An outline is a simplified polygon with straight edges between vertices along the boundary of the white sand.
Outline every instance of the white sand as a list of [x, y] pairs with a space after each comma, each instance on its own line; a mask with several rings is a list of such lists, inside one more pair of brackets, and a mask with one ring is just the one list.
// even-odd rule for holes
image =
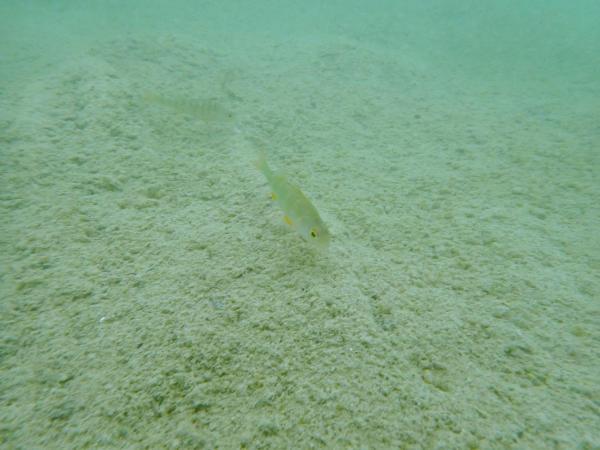
[[[280, 38], [278, 27], [255, 34], [245, 21], [239, 35], [226, 42], [200, 29], [197, 35], [164, 30], [89, 37], [72, 46], [54, 44], [65, 53], [44, 53], [45, 41], [18, 39], [6, 44], [0, 96], [1, 219], [0, 340], [0, 445], [12, 448], [577, 448], [600, 447], [599, 207], [598, 91], [584, 75], [569, 85], [561, 78], [522, 77], [526, 69], [504, 76], [489, 65], [464, 67], [419, 47], [420, 40], [435, 42], [420, 22], [395, 49], [366, 23], [352, 32], [339, 28], [321, 37]], [[327, 253], [314, 253], [283, 221], [251, 159], [263, 147], [274, 167], [285, 170], [313, 201], [335, 236]], [[234, 117], [202, 118], [143, 100], [146, 94], [214, 101]]]

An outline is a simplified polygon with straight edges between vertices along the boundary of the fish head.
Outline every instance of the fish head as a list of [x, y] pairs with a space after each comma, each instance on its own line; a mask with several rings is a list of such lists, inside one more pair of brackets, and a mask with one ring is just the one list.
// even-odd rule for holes
[[319, 248], [326, 248], [329, 244], [331, 237], [329, 232], [326, 226], [322, 224], [313, 225], [308, 231], [306, 238], [311, 244]]

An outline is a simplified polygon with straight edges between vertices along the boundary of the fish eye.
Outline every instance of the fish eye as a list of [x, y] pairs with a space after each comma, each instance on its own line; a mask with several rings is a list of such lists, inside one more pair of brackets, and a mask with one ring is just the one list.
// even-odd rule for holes
[[315, 229], [313, 229], [315, 228], [311, 229], [310, 233], [313, 238], [316, 238], [317, 237], [317, 233]]

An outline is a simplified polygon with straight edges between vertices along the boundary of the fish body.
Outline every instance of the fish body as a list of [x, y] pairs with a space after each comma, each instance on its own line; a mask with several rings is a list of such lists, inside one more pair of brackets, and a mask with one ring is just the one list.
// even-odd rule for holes
[[257, 168], [261, 171], [267, 180], [272, 190], [272, 198], [274, 199], [285, 214], [284, 218], [285, 222], [293, 228], [307, 241], [317, 247], [323, 248], [328, 246], [330, 239], [330, 234], [325, 224], [322, 220], [317, 210], [310, 201], [296, 185], [288, 181], [287, 177], [281, 173], [273, 172], [267, 163], [265, 155], [261, 154], [256, 164]]

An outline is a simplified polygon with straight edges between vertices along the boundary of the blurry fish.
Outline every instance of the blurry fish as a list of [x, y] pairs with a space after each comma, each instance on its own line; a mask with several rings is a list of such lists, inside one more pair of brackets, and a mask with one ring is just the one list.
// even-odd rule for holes
[[318, 211], [297, 186], [288, 181], [284, 175], [272, 171], [267, 163], [265, 154], [261, 152], [255, 166], [261, 171], [267, 180], [272, 190], [272, 197], [278, 204], [284, 213], [284, 221], [293, 228], [297, 230], [304, 239], [319, 248], [324, 248], [328, 246], [330, 239], [330, 234], [326, 226], [319, 215]]
[[148, 93], [143, 96], [144, 101], [148, 103], [168, 108], [179, 113], [197, 118], [207, 123], [222, 122], [226, 122], [232, 120], [233, 114], [221, 105], [215, 98], [205, 99], [198, 99], [183, 97], [168, 97], [152, 93]]

